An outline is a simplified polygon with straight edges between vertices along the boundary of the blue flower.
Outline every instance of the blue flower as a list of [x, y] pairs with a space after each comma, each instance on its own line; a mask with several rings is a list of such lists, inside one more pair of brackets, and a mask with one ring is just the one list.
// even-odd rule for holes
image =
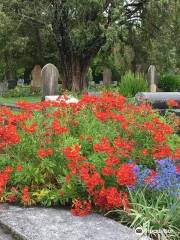
[[149, 183], [145, 183], [145, 179], [150, 176], [151, 170], [145, 167], [136, 165], [134, 168], [134, 172], [136, 173], [137, 181], [135, 188], [139, 186], [145, 187], [143, 186], [147, 185], [148, 186], [150, 190], [163, 191], [168, 191], [170, 194], [175, 195], [180, 195], [180, 175], [176, 171], [176, 167], [173, 161], [169, 159], [161, 159], [163, 160], [156, 161], [156, 175], [153, 180]]

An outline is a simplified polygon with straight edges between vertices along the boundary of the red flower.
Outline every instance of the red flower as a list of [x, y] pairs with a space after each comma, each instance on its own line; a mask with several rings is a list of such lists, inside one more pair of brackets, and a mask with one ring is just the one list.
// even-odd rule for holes
[[107, 201], [108, 205], [112, 208], [120, 208], [122, 204], [121, 198], [120, 194], [115, 187], [110, 187], [107, 191]]
[[180, 173], [180, 165], [179, 163], [176, 167], [176, 171], [179, 175]]
[[166, 102], [169, 107], [178, 107], [179, 105], [177, 101], [173, 99], [168, 99], [170, 100], [166, 100], [168, 101]]
[[5, 173], [10, 174], [13, 172], [13, 167], [11, 166], [7, 166], [5, 169]]
[[37, 123], [32, 123], [28, 128], [24, 123], [22, 127], [22, 128], [24, 131], [29, 133], [32, 134], [36, 131], [37, 127]]
[[84, 138], [83, 135], [80, 135], [79, 139], [81, 140], [79, 141], [83, 141]]
[[106, 176], [111, 176], [112, 175], [114, 171], [109, 167], [105, 167], [102, 169], [102, 173]]
[[146, 149], [142, 149], [141, 152], [142, 155], [146, 156], [148, 153], [147, 149], [145, 148]]
[[169, 144], [168, 146], [167, 144], [163, 146], [159, 145], [161, 146], [157, 146], [155, 147], [157, 148], [153, 149], [152, 154], [155, 160], [156, 159], [160, 159], [166, 157], [170, 157], [172, 154], [172, 152], [169, 146]]
[[44, 149], [42, 148], [38, 150], [38, 156], [41, 158], [43, 158], [53, 155], [53, 149], [52, 148]]
[[29, 203], [30, 199], [29, 188], [27, 185], [26, 187], [24, 187], [22, 195], [22, 200], [25, 204]]
[[15, 195], [11, 193], [11, 194], [8, 195], [6, 199], [7, 201], [7, 202], [11, 203], [16, 201], [16, 196]]
[[68, 129], [66, 127], [62, 126], [60, 126], [59, 122], [56, 118], [52, 123], [52, 129], [53, 129], [55, 134], [62, 134], [68, 132]]
[[91, 142], [93, 141], [93, 138], [90, 134], [87, 139], [90, 143]]
[[92, 212], [92, 207], [90, 202], [86, 200], [81, 200], [77, 199], [73, 201], [72, 210], [71, 208], [71, 213], [75, 216], [82, 216], [80, 217], [86, 216]]
[[150, 175], [146, 178], [144, 179], [144, 183], [151, 183], [153, 181], [157, 174], [156, 171], [152, 170], [151, 171]]
[[98, 120], [103, 121], [107, 121], [109, 117], [109, 113], [105, 112], [96, 112], [95, 115]]
[[19, 164], [16, 169], [17, 169], [18, 172], [20, 172], [24, 169], [23, 168], [21, 164]]
[[126, 186], [131, 186], [135, 185], [136, 181], [136, 176], [133, 170], [133, 166], [129, 164], [125, 164], [127, 163], [123, 164], [122, 164], [120, 168], [118, 169], [117, 174], [117, 181], [119, 185], [123, 186], [128, 185]]

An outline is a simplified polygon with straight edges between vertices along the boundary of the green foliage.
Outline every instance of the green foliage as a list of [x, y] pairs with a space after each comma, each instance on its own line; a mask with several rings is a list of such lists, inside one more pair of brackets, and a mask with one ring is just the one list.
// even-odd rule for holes
[[134, 191], [129, 192], [132, 205], [130, 212], [126, 212], [122, 210], [117, 210], [109, 212], [108, 215], [114, 216], [118, 220], [123, 223], [125, 223], [134, 228], [141, 230], [140, 235], [148, 234], [154, 239], [178, 240], [180, 236], [179, 230], [180, 220], [180, 216], [177, 214], [180, 210], [180, 202], [178, 198], [174, 196], [170, 196], [165, 193], [150, 192], [145, 188]]
[[138, 73], [136, 74], [130, 73], [132, 72], [128, 72], [122, 77], [121, 81], [119, 85], [119, 92], [125, 96], [128, 97], [133, 97], [137, 94], [135, 93], [146, 91], [148, 90], [148, 85], [146, 80], [145, 80], [143, 75]]
[[5, 98], [4, 97], [0, 97], [0, 103], [13, 104], [14, 104], [19, 101], [26, 101], [30, 102], [34, 103], [32, 102], [37, 102], [41, 101], [41, 97], [39, 96], [29, 96], [27, 97], [15, 97], [17, 98], [13, 97]]
[[163, 89], [164, 91], [169, 92], [180, 91], [180, 75], [166, 74], [165, 74], [160, 78], [159, 83], [159, 87]]
[[37, 95], [40, 95], [40, 91], [42, 90], [35, 90], [37, 91], [32, 90], [31, 86], [29, 85], [19, 85], [17, 86], [13, 89], [11, 89], [4, 93], [3, 96], [4, 98], [15, 97], [25, 97]]

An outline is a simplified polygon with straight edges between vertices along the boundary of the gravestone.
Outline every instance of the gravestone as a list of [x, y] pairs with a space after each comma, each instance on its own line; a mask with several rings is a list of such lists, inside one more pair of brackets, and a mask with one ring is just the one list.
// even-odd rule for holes
[[[113, 220], [94, 213], [88, 216], [84, 217], [74, 217], [68, 209], [58, 208], [60, 209], [44, 208], [23, 208], [12, 206], [7, 206], [0, 207], [0, 227], [3, 226], [5, 230], [13, 235], [11, 236], [16, 238], [14, 239], [35, 240], [100, 240], [148, 240], [148, 237], [144, 236], [143, 232], [142, 230], [139, 234], [135, 229], [131, 229]], [[6, 238], [2, 239], [6, 240]]]
[[155, 93], [143, 92], [139, 92], [141, 93], [137, 93], [135, 97], [136, 100], [139, 104], [143, 102], [150, 102], [154, 108], [159, 109], [166, 109], [168, 108], [167, 101], [171, 99], [173, 99], [178, 102], [179, 106], [180, 104], [180, 92], [161, 92]]
[[149, 69], [148, 70], [148, 80], [150, 92], [155, 93], [157, 88], [156, 83], [156, 69], [154, 65], [150, 65]]
[[111, 69], [108, 68], [104, 68], [103, 73], [103, 84], [106, 86], [110, 85], [112, 82], [112, 73]]
[[11, 70], [9, 70], [5, 72], [4, 81], [7, 82], [8, 82], [8, 89], [13, 89], [17, 86], [17, 82], [16, 75], [15, 71]]
[[19, 85], [23, 85], [24, 83], [24, 79], [18, 79], [17, 84]]
[[40, 65], [35, 65], [32, 71], [32, 77], [31, 86], [33, 90], [41, 89], [42, 87], [41, 71], [42, 70]]
[[7, 90], [8, 92], [8, 82], [6, 81], [2, 81], [4, 82], [0, 82], [0, 96], [1, 96], [5, 93], [6, 93]]
[[41, 72], [42, 84], [43, 96], [42, 98], [44, 101], [45, 97], [45, 96], [49, 96], [58, 95], [59, 90], [58, 87], [58, 80], [60, 77], [58, 69], [52, 64], [48, 64], [44, 66]]
[[91, 86], [95, 86], [96, 85], [95, 81], [90, 81], [89, 84]]

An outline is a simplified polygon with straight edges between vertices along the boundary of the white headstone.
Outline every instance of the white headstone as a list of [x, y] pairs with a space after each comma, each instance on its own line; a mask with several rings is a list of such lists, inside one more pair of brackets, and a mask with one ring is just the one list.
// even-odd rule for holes
[[151, 92], [156, 92], [156, 87], [157, 89], [156, 85], [156, 81], [155, 83], [156, 77], [156, 69], [154, 65], [150, 65], [149, 69], [148, 70], [148, 79], [149, 87]]
[[80, 101], [78, 99], [72, 96], [67, 96], [61, 95], [63, 96], [45, 96], [45, 100], [48, 101], [62, 102], [63, 101], [67, 103], [77, 103]]
[[58, 80], [60, 76], [59, 73], [58, 69], [52, 64], [48, 64], [44, 66], [41, 72], [41, 74], [43, 85], [42, 89], [43, 91], [43, 98], [44, 100], [45, 96], [49, 96], [58, 95]]

